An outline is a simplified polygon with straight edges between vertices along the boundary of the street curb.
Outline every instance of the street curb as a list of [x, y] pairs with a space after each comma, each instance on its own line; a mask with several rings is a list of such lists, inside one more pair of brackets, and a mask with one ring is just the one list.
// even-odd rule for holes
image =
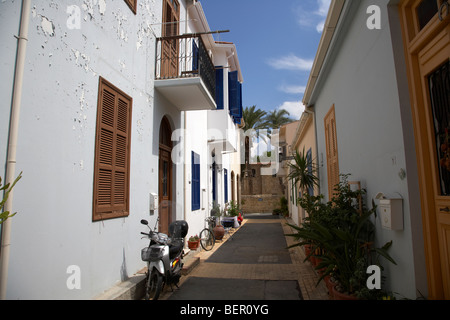
[[[136, 274], [108, 290], [94, 299], [95, 300], [141, 300], [145, 293], [145, 279], [146, 267]], [[183, 260], [184, 265], [182, 271], [182, 275], [185, 276], [189, 275], [200, 263], [201, 259], [200, 254], [203, 251], [198, 250], [194, 251], [189, 251]], [[232, 236], [230, 235], [222, 240], [221, 243], [217, 243], [215, 248], [210, 253], [214, 252], [219, 247], [229, 239]], [[243, 225], [246, 220], [241, 224]]]

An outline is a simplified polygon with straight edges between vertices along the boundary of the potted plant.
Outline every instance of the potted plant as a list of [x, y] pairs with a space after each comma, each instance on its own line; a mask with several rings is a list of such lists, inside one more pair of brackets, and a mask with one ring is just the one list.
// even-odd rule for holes
[[287, 175], [287, 179], [294, 182], [295, 184], [299, 184], [300, 189], [302, 192], [302, 194], [308, 194], [313, 195], [314, 192], [309, 192], [309, 190], [314, 189], [314, 187], [319, 185], [319, 179], [316, 173], [317, 171], [317, 167], [312, 158], [306, 151], [304, 147], [303, 150], [300, 154], [297, 149], [293, 158], [293, 162], [288, 163], [289, 169], [289, 174]]
[[199, 239], [198, 235], [194, 235], [196, 236], [191, 236], [188, 240], [188, 245], [189, 249], [194, 250], [198, 249], [200, 241], [200, 237]]
[[335, 196], [326, 204], [317, 203], [318, 198], [303, 199], [303, 204], [311, 213], [307, 223], [299, 227], [290, 225], [297, 232], [291, 235], [300, 241], [297, 245], [313, 244], [313, 251], [310, 255], [321, 260], [314, 268], [321, 271], [318, 283], [325, 279], [327, 283], [333, 277], [335, 281], [334, 286], [328, 283], [328, 287], [332, 286], [330, 293], [335, 299], [373, 299], [379, 294], [379, 290], [368, 290], [366, 285], [367, 277], [366, 270], [369, 265], [380, 265], [380, 256], [395, 264], [395, 262], [387, 252], [393, 242], [389, 242], [380, 248], [374, 247], [375, 226], [371, 220], [371, 216], [376, 213], [376, 207], [372, 200], [372, 209], [367, 209], [363, 204], [362, 208], [356, 205], [354, 199], [359, 199], [365, 194], [365, 190], [352, 191], [347, 181], [348, 175], [342, 175], [342, 179], [335, 189]]
[[222, 224], [221, 223], [220, 217], [221, 217], [223, 213], [220, 209], [220, 207], [215, 201], [213, 204], [213, 209], [211, 209], [211, 215], [216, 217], [217, 218], [217, 222], [214, 228], [213, 229], [214, 235], [216, 240], [222, 240], [225, 233], [225, 230]]

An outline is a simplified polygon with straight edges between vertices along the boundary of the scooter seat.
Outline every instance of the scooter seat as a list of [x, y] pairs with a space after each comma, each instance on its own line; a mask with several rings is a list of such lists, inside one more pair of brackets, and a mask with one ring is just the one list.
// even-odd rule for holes
[[169, 255], [170, 259], [172, 259], [174, 258], [182, 251], [183, 247], [183, 242], [180, 240], [174, 240], [170, 246], [169, 247]]

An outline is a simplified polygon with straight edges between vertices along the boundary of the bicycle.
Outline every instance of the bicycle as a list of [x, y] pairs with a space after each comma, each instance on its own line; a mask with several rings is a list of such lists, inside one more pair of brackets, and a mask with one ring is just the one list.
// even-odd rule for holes
[[213, 229], [215, 225], [215, 217], [209, 217], [204, 220], [208, 223], [208, 227], [203, 229], [200, 233], [200, 243], [202, 248], [206, 251], [211, 251], [215, 244], [215, 238]]

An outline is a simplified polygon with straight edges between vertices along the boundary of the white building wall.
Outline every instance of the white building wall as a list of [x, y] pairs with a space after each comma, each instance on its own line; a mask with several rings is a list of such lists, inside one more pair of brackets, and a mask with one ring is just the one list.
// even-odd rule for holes
[[[190, 111], [186, 113], [187, 118], [186, 135], [186, 148], [185, 152], [186, 168], [186, 202], [185, 206], [186, 210], [186, 220], [189, 225], [188, 237], [190, 236], [199, 235], [201, 230], [205, 227], [205, 219], [208, 215], [208, 204], [210, 165], [210, 153], [208, 152], [207, 141], [207, 111]], [[200, 155], [200, 205], [200, 209], [192, 211], [192, 161], [191, 157], [192, 151]], [[205, 188], [205, 192], [201, 191]]]
[[[23, 171], [23, 178], [15, 188], [14, 209], [18, 214], [13, 218], [7, 299], [90, 299], [144, 267], [139, 251], [149, 243], [140, 236], [143, 226], [138, 222], [143, 218], [148, 219], [151, 227], [155, 226], [157, 214], [149, 216], [149, 192], [158, 192], [158, 147], [159, 127], [162, 117], [166, 114], [174, 129], [181, 128], [182, 120], [179, 111], [154, 92], [155, 33], [159, 35], [162, 12], [161, 1], [139, 0], [137, 14], [133, 14], [124, 1], [58, 1], [36, 0], [32, 4], [24, 80], [16, 170]], [[98, 91], [100, 75], [133, 98], [132, 111], [130, 201], [130, 215], [126, 218], [92, 222], [93, 175]], [[7, 0], [0, 3], [2, 33], [1, 50], [2, 63], [0, 67], [4, 76], [0, 89], [4, 101], [10, 101], [16, 48], [13, 36], [17, 34], [20, 9], [20, 1]], [[183, 165], [174, 167], [174, 216], [183, 218]], [[1, 104], [0, 145], [2, 154], [0, 166], [4, 167], [8, 119], [10, 104]], [[77, 265], [81, 272], [81, 289], [69, 290], [66, 284], [68, 278], [67, 267]], [[81, 12], [79, 28], [68, 28], [67, 6], [77, 5]]]
[[[361, 181], [362, 187], [367, 189], [366, 201], [369, 207], [377, 192], [382, 192], [388, 196], [401, 196], [403, 200], [404, 230], [398, 231], [390, 231], [382, 228], [379, 215], [375, 221], [379, 246], [393, 239], [393, 245], [389, 252], [396, 261], [398, 266], [384, 262], [388, 288], [406, 297], [414, 298], [416, 295], [415, 270], [412, 243], [410, 208], [411, 197], [408, 187], [408, 173], [404, 179], [399, 176], [400, 171], [406, 168], [406, 156], [414, 158], [414, 150], [405, 150], [403, 131], [398, 86], [395, 70], [391, 33], [387, 11], [387, 1], [380, 2], [382, 21], [381, 30], [369, 30], [366, 26], [367, 15], [366, 10], [372, 1], [361, 1], [355, 10], [354, 15], [348, 19], [349, 28], [339, 31], [344, 38], [338, 50], [330, 59], [333, 63], [321, 77], [322, 81], [314, 94], [318, 96], [314, 100], [316, 117], [318, 152], [319, 159], [323, 159], [323, 164], [320, 168], [321, 193], [325, 194], [328, 200], [324, 117], [331, 107], [335, 105], [339, 160], [339, 170], [341, 174], [351, 173], [350, 181]], [[393, 30], [394, 33], [401, 30]]]

